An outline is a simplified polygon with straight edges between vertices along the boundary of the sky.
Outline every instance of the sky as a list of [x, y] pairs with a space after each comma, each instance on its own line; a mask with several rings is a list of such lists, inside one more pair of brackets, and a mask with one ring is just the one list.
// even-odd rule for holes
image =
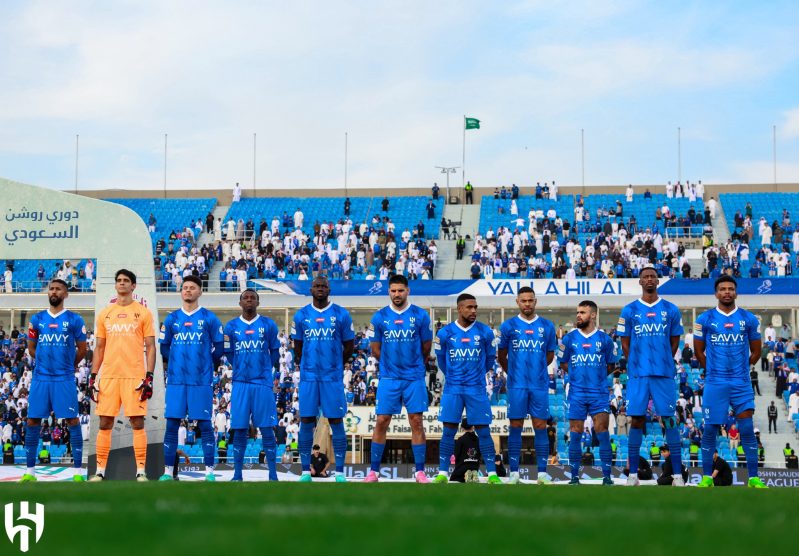
[[[169, 189], [228, 189], [235, 182], [260, 189], [343, 188], [347, 134], [347, 184], [351, 188], [428, 186], [446, 179], [435, 166], [463, 166], [464, 115], [481, 119], [481, 129], [466, 132], [466, 178], [479, 187], [554, 180], [566, 187], [584, 184], [658, 184], [679, 179], [712, 183], [772, 183], [775, 125], [778, 182], [799, 181], [799, 2], [782, 2], [504, 1], [385, 1], [317, 2], [132, 0], [53, 2], [11, 0], [0, 4], [0, 177], [60, 189], [75, 188], [76, 138], [79, 134], [78, 188], [163, 189], [166, 133], [166, 184]], [[463, 175], [459, 169], [450, 182], [459, 186]]]

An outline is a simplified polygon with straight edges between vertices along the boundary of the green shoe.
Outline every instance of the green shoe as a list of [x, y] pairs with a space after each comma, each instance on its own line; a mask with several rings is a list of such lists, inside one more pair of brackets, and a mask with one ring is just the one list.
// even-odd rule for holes
[[20, 483], [31, 482], [36, 482], [37, 480], [36, 475], [25, 473], [18, 482]]
[[215, 476], [213, 473], [207, 473], [205, 477], [205, 482], [214, 482], [216, 481]]
[[487, 483], [490, 484], [503, 484], [501, 479], [495, 474], [491, 474], [489, 475], [488, 476]]
[[579, 485], [581, 484], [578, 476], [572, 476], [568, 484], [571, 485]]
[[603, 477], [602, 485], [605, 486], [614, 486], [614, 484], [613, 480], [609, 477]]
[[302, 473], [301, 478], [300, 476], [299, 482], [308, 483], [312, 482], [312, 478], [310, 474], [311, 473], [304, 472], [306, 473]]
[[697, 487], [704, 488], [714, 487], [713, 477], [709, 476], [703, 476], [702, 480], [697, 485]]
[[448, 483], [448, 478], [446, 475], [442, 474], [437, 474], [434, 479], [433, 482], [434, 483], [444, 484]]
[[86, 478], [82, 474], [78, 474], [73, 476], [73, 482], [86, 482]]
[[748, 483], [748, 487], [753, 488], [760, 488], [765, 489], [770, 488], [758, 477], [753, 477], [749, 479]]
[[336, 474], [335, 477], [335, 482], [340, 483], [346, 483], [348, 482], [346, 478], [343, 474]]
[[173, 481], [174, 479], [172, 475], [170, 474], [166, 474], [165, 472], [159, 479], [159, 481]]

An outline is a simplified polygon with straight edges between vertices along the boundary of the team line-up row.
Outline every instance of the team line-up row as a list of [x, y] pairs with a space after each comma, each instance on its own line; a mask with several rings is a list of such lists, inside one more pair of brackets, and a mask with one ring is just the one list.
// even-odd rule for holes
[[[520, 288], [516, 298], [519, 314], [502, 323], [497, 343], [493, 329], [478, 320], [477, 299], [468, 293], [457, 297], [457, 319], [434, 332], [427, 311], [409, 302], [409, 281], [399, 274], [389, 279], [389, 304], [374, 314], [368, 336], [373, 357], [379, 361], [380, 375], [376, 399], [376, 422], [371, 445], [371, 469], [364, 481], [377, 482], [391, 416], [406, 409], [410, 422], [417, 483], [431, 482], [424, 470], [426, 441], [421, 417], [429, 407], [424, 373], [432, 351], [445, 378], [439, 417], [443, 424], [439, 468], [433, 482], [446, 484], [458, 426], [463, 416], [475, 428], [490, 484], [502, 483], [495, 469], [495, 447], [488, 428], [493, 418], [484, 380], [497, 361], [507, 374], [509, 483], [518, 484], [523, 422], [530, 417], [535, 433], [538, 485], [553, 482], [547, 471], [548, 440], [545, 431], [549, 413], [549, 366], [555, 359], [570, 382], [568, 397], [570, 484], [578, 484], [584, 419], [592, 416], [599, 443], [604, 485], [612, 485], [607, 378], [620, 358], [614, 340], [596, 326], [598, 306], [588, 299], [578, 304], [573, 329], [558, 340], [553, 323], [536, 314], [536, 295], [531, 287]], [[172, 480], [178, 445], [178, 432], [182, 419], [196, 420], [202, 441], [207, 481], [214, 481], [213, 371], [224, 355], [232, 362], [231, 421], [235, 481], [243, 480], [243, 463], [250, 424], [260, 429], [270, 480], [277, 480], [275, 428], [277, 415], [271, 376], [279, 361], [278, 329], [273, 320], [258, 314], [259, 294], [250, 288], [240, 294], [241, 315], [223, 326], [214, 313], [198, 304], [203, 291], [199, 279], [186, 277], [181, 290], [182, 307], [165, 318], [157, 335], [166, 374], [164, 456], [166, 464], [161, 481]], [[138, 481], [146, 481], [147, 438], [143, 422], [152, 393], [156, 358], [156, 334], [151, 311], [134, 299], [136, 275], [123, 268], [115, 273], [116, 300], [96, 315], [96, 341], [88, 390], [100, 422], [96, 440], [97, 470], [89, 481], [104, 481], [114, 420], [122, 406], [132, 428]], [[736, 281], [725, 275], [714, 282], [718, 306], [700, 315], [693, 327], [694, 350], [707, 378], [704, 391], [702, 453], [703, 477], [699, 487], [712, 487], [713, 455], [720, 426], [732, 407], [738, 423], [751, 488], [767, 488], [758, 476], [758, 452], [752, 417], [755, 407], [748, 369], [760, 355], [759, 323], [753, 314], [736, 306]], [[330, 284], [322, 275], [311, 282], [312, 302], [295, 313], [291, 333], [295, 363], [299, 370], [299, 450], [302, 467], [301, 482], [312, 482], [311, 454], [318, 415], [328, 418], [331, 430], [337, 482], [347, 482], [343, 472], [347, 443], [343, 421], [348, 406], [343, 383], [344, 365], [353, 355], [355, 332], [348, 310], [330, 301]], [[629, 460], [628, 486], [638, 486], [637, 466], [649, 401], [663, 421], [668, 445], [679, 446], [674, 358], [684, 331], [678, 307], [657, 295], [658, 273], [651, 267], [640, 272], [641, 297], [623, 308], [616, 327], [628, 370]], [[81, 428], [78, 422], [74, 370], [86, 354], [86, 330], [81, 316], [64, 308], [68, 285], [56, 278], [48, 286], [49, 309], [33, 316], [28, 334], [29, 351], [36, 361], [31, 385], [25, 443], [28, 470], [21, 481], [35, 481], [35, 461], [42, 421], [53, 412], [69, 424], [75, 463], [74, 481], [83, 481]], [[681, 451], [670, 452], [673, 486], [683, 486]]]

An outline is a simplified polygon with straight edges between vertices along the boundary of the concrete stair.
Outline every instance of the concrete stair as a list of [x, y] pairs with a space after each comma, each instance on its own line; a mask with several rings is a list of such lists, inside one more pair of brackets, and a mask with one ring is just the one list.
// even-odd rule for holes
[[[793, 448], [797, 448], [796, 436], [793, 429], [793, 425], [789, 418], [784, 401], [776, 396], [776, 380], [769, 376], [768, 372], [760, 371], [760, 365], [758, 361], [759, 383], [761, 396], [755, 396], [756, 409], [753, 420], [755, 428], [760, 429], [760, 437], [765, 453], [766, 467], [784, 467], [783, 447], [790, 442]], [[767, 408], [773, 400], [779, 409], [779, 415], [777, 423], [778, 433], [768, 433], [768, 425]]]
[[438, 260], [434, 279], [468, 279], [471, 263], [469, 257], [473, 239], [478, 232], [480, 211], [480, 205], [447, 204], [442, 215], [453, 222], [461, 222], [455, 226], [459, 235], [464, 237], [469, 236], [463, 260], [456, 260], [456, 239], [445, 239], [437, 240], [438, 252]]
[[728, 241], [731, 235], [727, 223], [726, 217], [721, 203], [717, 201], [716, 215], [711, 221], [714, 231], [714, 245], [723, 245]]
[[[224, 267], [224, 263], [221, 261], [216, 261], [209, 270], [209, 281], [207, 289], [208, 292], [217, 292], [221, 291], [219, 279], [219, 273]], [[224, 236], [224, 217], [227, 213], [230, 207], [228, 206], [217, 205], [212, 213], [215, 219], [218, 218], [223, 218], [223, 238]], [[200, 236], [198, 241], [202, 244], [214, 244], [214, 234], [204, 232]]]

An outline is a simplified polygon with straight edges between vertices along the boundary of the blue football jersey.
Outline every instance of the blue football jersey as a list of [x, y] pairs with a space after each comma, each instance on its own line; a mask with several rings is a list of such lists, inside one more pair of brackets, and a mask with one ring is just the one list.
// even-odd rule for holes
[[480, 322], [475, 322], [469, 327], [464, 329], [455, 321], [441, 328], [438, 333], [434, 344], [439, 367], [446, 377], [446, 386], [471, 387], [486, 387], [486, 373], [493, 369], [496, 357], [496, 350], [493, 345], [494, 335], [493, 330], [488, 326]]
[[167, 373], [167, 383], [174, 385], [207, 385], [212, 384], [214, 369], [213, 353], [214, 344], [221, 345], [223, 341], [223, 329], [221, 323], [214, 313], [203, 307], [199, 307], [189, 315], [182, 308], [169, 314], [162, 324], [159, 335], [159, 343], [169, 349]]
[[276, 323], [268, 317], [257, 315], [253, 320], [248, 322], [241, 316], [228, 322], [224, 329], [224, 351], [232, 363], [233, 371], [232, 378], [233, 382], [242, 382], [260, 384], [271, 384], [273, 377], [273, 363], [279, 356], [280, 342], [278, 338], [278, 329]]
[[371, 321], [372, 329], [369, 333], [369, 341], [380, 344], [380, 378], [413, 380], [425, 377], [426, 369], [421, 347], [424, 342], [433, 341], [431, 322], [426, 310], [411, 304], [402, 311], [396, 311], [391, 305], [376, 311]]
[[517, 315], [503, 323], [500, 328], [500, 337], [498, 348], [508, 350], [508, 382], [507, 387], [511, 389], [522, 388], [547, 390], [549, 381], [547, 366], [547, 353], [556, 351], [557, 345], [557, 338], [555, 328], [552, 322], [536, 315], [532, 321], [528, 321]]
[[629, 359], [627, 365], [629, 376], [635, 378], [648, 376], [667, 377], [675, 377], [675, 362], [671, 348], [671, 337], [683, 335], [683, 328], [679, 309], [673, 304], [659, 297], [656, 302], [650, 305], [639, 299], [623, 307], [616, 329], [620, 337], [630, 337]]
[[86, 341], [86, 330], [84, 321], [80, 315], [65, 309], [54, 316], [47, 310], [34, 314], [28, 332], [28, 339], [36, 344], [36, 353], [34, 375], [38, 378], [70, 378], [74, 379], [76, 350], [76, 343]]
[[729, 316], [716, 307], [701, 314], [695, 323], [693, 333], [694, 337], [705, 342], [706, 370], [706, 379], [708, 383], [732, 380], [750, 382], [749, 372], [750, 340], [760, 340], [759, 323], [756, 317], [748, 311], [737, 307]]
[[608, 396], [608, 366], [618, 361], [617, 346], [611, 337], [603, 331], [596, 329], [590, 334], [586, 335], [580, 330], [575, 328], [564, 336], [558, 348], [558, 362], [568, 364], [568, 374], [570, 387], [569, 395], [588, 396]]
[[302, 355], [300, 366], [300, 379], [306, 381], [339, 382], [343, 380], [343, 342], [354, 340], [354, 329], [350, 315], [346, 309], [331, 302], [325, 309], [317, 309], [310, 303], [296, 312], [294, 316], [290, 338], [303, 342]]

